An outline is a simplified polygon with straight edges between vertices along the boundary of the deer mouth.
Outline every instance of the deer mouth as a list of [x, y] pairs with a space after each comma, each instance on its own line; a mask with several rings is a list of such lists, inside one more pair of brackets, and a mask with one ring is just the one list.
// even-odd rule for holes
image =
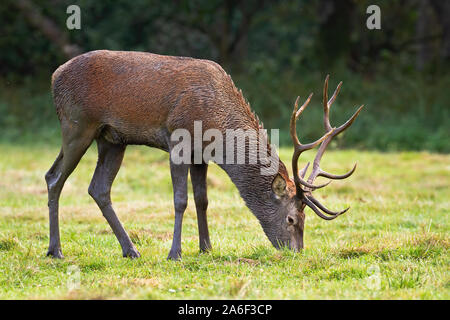
[[302, 233], [300, 230], [296, 230], [296, 232], [295, 233], [291, 235], [291, 239], [289, 242], [289, 247], [292, 251], [296, 252], [300, 252], [303, 248], [303, 244]]

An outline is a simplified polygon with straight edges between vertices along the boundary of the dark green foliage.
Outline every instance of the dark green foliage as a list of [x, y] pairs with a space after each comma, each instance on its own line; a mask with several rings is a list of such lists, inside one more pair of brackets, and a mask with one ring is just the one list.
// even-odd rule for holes
[[[330, 93], [341, 79], [344, 83], [343, 89], [332, 110], [332, 125], [338, 125], [347, 119], [359, 104], [365, 104], [366, 108], [352, 127], [334, 145], [342, 147], [375, 148], [380, 150], [421, 149], [442, 152], [450, 152], [450, 140], [448, 127], [450, 87], [449, 66], [448, 22], [445, 14], [436, 15], [437, 1], [380, 1], [290, 0], [284, 1], [184, 0], [174, 1], [136, 0], [78, 1], [81, 11], [81, 30], [66, 30], [66, 7], [74, 2], [69, 0], [28, 0], [27, 2], [67, 38], [68, 44], [74, 44], [84, 51], [99, 49], [148, 51], [163, 54], [190, 56], [215, 60], [229, 72], [267, 128], [280, 128], [281, 144], [289, 144], [288, 121], [293, 104], [297, 95], [305, 98], [312, 90], [315, 94], [312, 104], [299, 122], [299, 130], [305, 142], [322, 135], [321, 116], [321, 92], [325, 74], [331, 74]], [[0, 17], [2, 24], [0, 31], [0, 140], [12, 142], [46, 142], [59, 140], [59, 125], [51, 102], [50, 77], [53, 71], [68, 59], [68, 55], [20, 10], [15, 0], [5, 0], [0, 5]], [[366, 7], [371, 4], [379, 4], [382, 15], [382, 30], [368, 30], [366, 26]]]

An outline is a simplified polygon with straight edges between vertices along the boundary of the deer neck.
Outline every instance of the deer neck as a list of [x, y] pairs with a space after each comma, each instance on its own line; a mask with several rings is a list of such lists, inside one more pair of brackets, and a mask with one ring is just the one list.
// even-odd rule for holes
[[[278, 213], [279, 209], [275, 201], [273, 201], [272, 183], [276, 173], [272, 175], [265, 175], [261, 174], [260, 166], [247, 164], [225, 164], [221, 166], [228, 175], [237, 188], [246, 205], [257, 218], [266, 234], [271, 242], [277, 241], [275, 239], [278, 227], [279, 221]], [[280, 160], [280, 170], [285, 167]]]

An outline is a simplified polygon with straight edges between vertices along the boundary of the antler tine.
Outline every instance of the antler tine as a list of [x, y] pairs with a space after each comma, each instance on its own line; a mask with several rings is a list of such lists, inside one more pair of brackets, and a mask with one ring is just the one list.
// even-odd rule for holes
[[[333, 129], [330, 124], [329, 115], [329, 111], [331, 106], [334, 102], [341, 89], [342, 82], [339, 83], [330, 99], [328, 101], [328, 83], [329, 77], [328, 74], [325, 80], [323, 93], [324, 123], [325, 130], [328, 134], [327, 138], [323, 140], [314, 159], [312, 171], [307, 181], [311, 185], [317, 177], [322, 176], [331, 179], [344, 179], [352, 175], [356, 169], [356, 163], [350, 171], [342, 175], [336, 175], [323, 171], [320, 167], [320, 161], [327, 147], [333, 138], [348, 128], [352, 124], [363, 108], [363, 105], [359, 107], [352, 117], [339, 127]], [[346, 209], [339, 212], [334, 212], [328, 209], [323, 205], [309, 193], [308, 195], [304, 194], [302, 200], [307, 205], [320, 217], [326, 220], [331, 220], [346, 212], [349, 208]], [[330, 217], [325, 216], [321, 211], [332, 216]], [[302, 173], [304, 174], [307, 168], [306, 167]]]
[[332, 220], [338, 217], [339, 215], [339, 214], [331, 216], [325, 216], [314, 204], [309, 198], [305, 197], [301, 200], [309, 207], [320, 217], [325, 220]]
[[327, 208], [321, 204], [318, 200], [313, 197], [314, 196], [308, 195], [310, 196], [305, 196], [312, 202], [324, 212], [330, 215], [335, 216], [340, 215], [344, 213], [349, 210], [350, 207], [347, 208], [341, 211], [337, 212], [332, 211]]
[[329, 75], [327, 75], [325, 79], [323, 91], [323, 98], [324, 118], [324, 124], [325, 130], [326, 132], [330, 131], [331, 127], [329, 120], [329, 112], [330, 106], [328, 103], [328, 85]]
[[338, 128], [335, 131], [337, 132], [333, 135], [335, 136], [337, 135], [351, 126], [351, 125], [354, 121], [361, 111], [363, 109], [364, 105], [361, 105], [348, 121], [346, 122]]
[[[299, 185], [303, 185], [313, 190], [324, 187], [330, 183], [330, 182], [320, 185], [314, 185], [302, 179], [299, 174], [298, 167], [298, 159], [302, 152], [309, 150], [313, 148], [323, 142], [329, 136], [333, 133], [333, 130], [329, 131], [323, 136], [319, 139], [311, 143], [305, 144], [300, 143], [297, 135], [296, 126], [296, 122], [298, 118], [308, 105], [313, 95], [312, 92], [302, 106], [298, 109], [299, 97], [295, 100], [294, 109], [290, 121], [290, 133], [294, 146], [294, 152], [292, 160], [292, 165], [294, 176], [294, 181], [296, 185], [298, 192], [302, 193], [304, 192]], [[303, 176], [306, 171], [305, 169], [301, 176]]]
[[336, 98], [340, 91], [342, 85], [342, 81], [339, 83], [332, 96], [330, 100], [328, 100], [328, 85], [329, 75], [327, 75], [325, 80], [323, 92], [323, 97], [324, 117], [324, 125], [326, 132], [330, 131], [332, 128], [330, 124], [329, 117], [329, 111], [331, 106], [334, 102]]
[[301, 170], [299, 172], [300, 177], [303, 178], [304, 178], [305, 175], [310, 164], [310, 162], [308, 162], [305, 167]]
[[355, 171], [357, 166], [356, 162], [354, 166], [349, 172], [348, 172], [342, 175], [337, 175], [331, 174], [327, 172], [320, 169], [318, 174], [316, 175], [318, 176], [322, 176], [331, 179], [335, 180], [339, 180], [347, 178], [352, 175]]
[[298, 105], [300, 97], [298, 96], [296, 99], [293, 112], [291, 116], [290, 123], [290, 134], [294, 144], [294, 148], [298, 148], [302, 146], [298, 138], [296, 130], [296, 122], [298, 118], [300, 115], [308, 105], [312, 97], [313, 93], [311, 93], [308, 98], [304, 103], [298, 111]]
[[[342, 125], [333, 131], [322, 143], [314, 159], [313, 164], [313, 168], [311, 173], [308, 179], [308, 183], [312, 184], [316, 177], [323, 176], [332, 179], [344, 179], [350, 176], [356, 170], [356, 165], [350, 171], [345, 174], [341, 175], [335, 175], [328, 173], [324, 171], [320, 168], [320, 162], [323, 155], [327, 147], [333, 138], [348, 128], [354, 121], [361, 111], [364, 105], [361, 105], [358, 109], [349, 120], [348, 120]], [[329, 110], [332, 104], [335, 100], [339, 92], [342, 85], [342, 82], [339, 83], [330, 100], [328, 100], [328, 96], [327, 92], [329, 75], [327, 76], [325, 81], [324, 88], [324, 98], [323, 102], [324, 106], [324, 124], [326, 132], [330, 132], [331, 128], [329, 118]]]

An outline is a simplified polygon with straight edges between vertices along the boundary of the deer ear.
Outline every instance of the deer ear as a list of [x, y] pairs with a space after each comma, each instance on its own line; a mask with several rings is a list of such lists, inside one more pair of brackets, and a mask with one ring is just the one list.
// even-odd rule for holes
[[284, 178], [279, 174], [277, 174], [274, 179], [272, 183], [272, 190], [276, 195], [280, 197], [285, 195], [286, 193], [286, 182]]

